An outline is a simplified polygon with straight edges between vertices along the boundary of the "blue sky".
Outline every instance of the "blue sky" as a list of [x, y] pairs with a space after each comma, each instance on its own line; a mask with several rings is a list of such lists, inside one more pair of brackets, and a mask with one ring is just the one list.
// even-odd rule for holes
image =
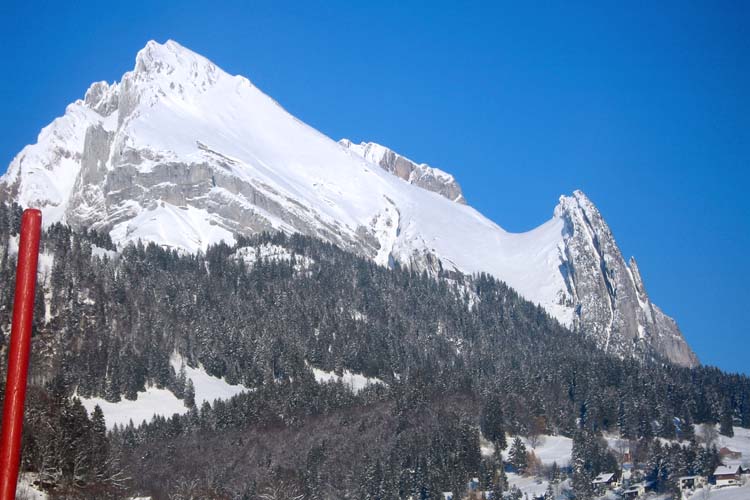
[[626, 256], [636, 255], [651, 298], [676, 320], [703, 362], [750, 374], [750, 265], [750, 215], [745, 195], [750, 185], [750, 2], [605, 2], [515, 3], [301, 2], [131, 2], [3, 3], [0, 7], [2, 65], [0, 129], [0, 170], [74, 99], [81, 98], [92, 81], [113, 81], [132, 68], [135, 54], [149, 39], [173, 39], [213, 60], [228, 72], [245, 75], [294, 114], [331, 137], [378, 141], [416, 160], [448, 170], [458, 178], [470, 203], [508, 230], [525, 231], [549, 219], [559, 195], [581, 188], [598, 204]]

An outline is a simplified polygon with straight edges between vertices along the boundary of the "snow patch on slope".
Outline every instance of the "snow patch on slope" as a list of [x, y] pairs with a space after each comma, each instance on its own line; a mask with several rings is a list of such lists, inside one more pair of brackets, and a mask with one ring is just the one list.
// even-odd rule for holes
[[48, 500], [48, 494], [33, 485], [38, 479], [38, 474], [30, 472], [21, 472], [19, 475], [16, 491], [16, 500]]
[[79, 398], [90, 415], [98, 404], [102, 410], [108, 430], [117, 425], [122, 426], [127, 424], [132, 420], [134, 424], [138, 425], [144, 421], [148, 422], [156, 415], [169, 417], [175, 414], [185, 414], [188, 410], [184, 403], [168, 390], [149, 386], [145, 391], [138, 392], [135, 400], [122, 399], [121, 401], [114, 403], [98, 397], [86, 398]]
[[319, 383], [334, 382], [340, 382], [349, 387], [352, 391], [356, 393], [371, 385], [378, 384], [387, 385], [381, 379], [373, 377], [367, 377], [361, 374], [352, 372], [348, 370], [344, 370], [342, 376], [338, 375], [334, 372], [330, 372], [319, 369], [309, 365], [308, 366], [312, 371], [316, 381]]
[[185, 363], [179, 354], [173, 353], [170, 359], [170, 364], [178, 374], [184, 365], [186, 378], [193, 381], [195, 392], [195, 403], [198, 408], [205, 402], [211, 403], [217, 399], [229, 399], [234, 396], [250, 390], [250, 389], [241, 384], [233, 385], [228, 383], [224, 378], [220, 378], [209, 375], [203, 367], [192, 368]]
[[[149, 387], [144, 391], [138, 392], [135, 400], [122, 399], [118, 402], [110, 402], [98, 397], [86, 398], [78, 397], [90, 415], [98, 404], [101, 408], [105, 418], [107, 428], [111, 429], [116, 425], [126, 425], [132, 420], [135, 425], [139, 425], [142, 421], [149, 421], [156, 415], [167, 417], [177, 414], [185, 414], [189, 410], [185, 405], [183, 400], [177, 398], [170, 390], [153, 387]], [[194, 368], [184, 365], [187, 380], [192, 380], [195, 390], [195, 404], [199, 407], [205, 402], [211, 403], [217, 399], [227, 399], [244, 392], [251, 390], [242, 385], [231, 385], [222, 378], [218, 378], [210, 375], [202, 367]], [[178, 374], [184, 360], [177, 354], [173, 354], [169, 362]]]
[[291, 262], [293, 258], [295, 262], [295, 270], [299, 271], [307, 269], [314, 263], [314, 260], [304, 255], [298, 255], [286, 248], [275, 244], [266, 243], [256, 247], [243, 247], [236, 250], [234, 254], [236, 258], [240, 259], [250, 266], [252, 266], [260, 260], [265, 260], [277, 262]]
[[714, 486], [699, 489], [692, 493], [692, 495], [688, 497], [688, 500], [746, 500], [750, 499], [750, 482], [740, 486], [717, 488]]
[[221, 220], [205, 210], [189, 206], [178, 207], [162, 201], [158, 206], [143, 211], [130, 220], [117, 224], [110, 233], [113, 240], [122, 243], [141, 240], [146, 242], [153, 241], [167, 247], [182, 249], [205, 250], [210, 244], [223, 241], [230, 245], [234, 244], [235, 239], [233, 233], [221, 225]]
[[[750, 429], [733, 426], [734, 436], [730, 437], [719, 434], [716, 440], [717, 450], [725, 447], [731, 450], [742, 454], [739, 459], [723, 458], [724, 465], [732, 466], [737, 465], [750, 466]], [[702, 437], [704, 427], [709, 424], [699, 424], [695, 426], [695, 434]], [[714, 426], [718, 434], [719, 427], [718, 424]]]

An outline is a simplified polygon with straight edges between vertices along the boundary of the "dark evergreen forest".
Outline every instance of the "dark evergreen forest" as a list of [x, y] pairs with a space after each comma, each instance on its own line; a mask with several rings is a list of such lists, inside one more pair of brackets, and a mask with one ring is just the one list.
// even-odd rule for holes
[[[432, 276], [402, 267], [388, 269], [304, 235], [264, 234], [210, 247], [204, 254], [188, 255], [152, 244], [131, 245], [116, 252], [108, 236], [91, 231], [76, 232], [58, 223], [45, 231], [42, 242], [42, 269], [36, 302], [31, 381], [24, 445], [23, 468], [37, 473], [57, 498], [121, 498], [137, 492], [159, 498], [256, 498], [355, 499], [440, 498], [441, 491], [462, 491], [470, 477], [480, 477], [485, 489], [503, 490], [500, 457], [481, 457], [480, 436], [504, 447], [505, 435], [558, 434], [573, 437], [580, 464], [571, 471], [544, 471], [550, 475], [573, 474], [581, 499], [590, 496], [582, 479], [595, 476], [613, 459], [597, 437], [604, 431], [616, 432], [638, 444], [638, 456], [668, 488], [677, 472], [698, 472], [714, 465], [716, 456], [701, 448], [656, 448], [654, 437], [693, 439], [691, 423], [719, 423], [730, 433], [732, 424], [750, 427], [750, 379], [708, 367], [685, 369], [665, 362], [615, 358], [604, 353], [491, 276]], [[74, 395], [132, 399], [148, 386], [166, 387], [192, 407], [184, 416], [161, 417], [106, 433], [102, 414], [88, 415]], [[14, 246], [21, 208], [0, 205], [0, 326], [3, 332], [3, 365], [10, 326], [15, 265]], [[254, 389], [231, 399], [195, 407], [190, 386], [169, 364], [171, 354], [178, 352], [189, 365]], [[355, 393], [341, 383], [317, 384], [309, 366], [341, 374], [345, 369], [384, 381]], [[285, 249], [291, 258], [264, 259], [259, 250], [271, 244]], [[243, 247], [256, 254], [252, 265], [237, 255]]]

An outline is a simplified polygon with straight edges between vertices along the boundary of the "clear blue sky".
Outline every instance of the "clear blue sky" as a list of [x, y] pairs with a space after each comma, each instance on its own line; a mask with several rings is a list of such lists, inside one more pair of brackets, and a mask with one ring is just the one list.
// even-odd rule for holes
[[0, 172], [14, 155], [95, 80], [115, 80], [132, 68], [135, 54], [150, 38], [161, 42], [171, 38], [211, 59], [231, 73], [243, 74], [297, 116], [332, 137], [376, 141], [457, 175], [469, 202], [508, 230], [525, 231], [549, 219], [559, 195], [580, 188], [592, 198], [609, 222], [626, 256], [636, 255], [652, 299], [675, 318], [703, 362], [750, 374], [750, 213], [746, 199], [750, 181], [750, 2], [565, 2], [535, 7], [519, 6], [530, 2], [472, 4], [428, 2], [301, 2], [297, 3], [135, 2], [61, 2], [57, 5], [4, 1], [0, 7], [2, 62], [0, 132]]

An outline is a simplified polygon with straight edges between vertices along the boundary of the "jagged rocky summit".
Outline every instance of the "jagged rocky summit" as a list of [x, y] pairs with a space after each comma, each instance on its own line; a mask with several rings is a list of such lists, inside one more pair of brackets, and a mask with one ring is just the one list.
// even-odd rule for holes
[[242, 76], [231, 76], [203, 57], [172, 41], [161, 44], [151, 41], [137, 54], [135, 67], [115, 83], [95, 82], [83, 98], [69, 105], [64, 114], [42, 130], [35, 144], [27, 146], [15, 157], [0, 181], [0, 199], [43, 209], [45, 225], [57, 222], [105, 231], [120, 245], [140, 239], [193, 252], [219, 241], [233, 242], [235, 233], [250, 234], [265, 231], [297, 232], [313, 235], [386, 265], [396, 262], [434, 273], [441, 269], [465, 274], [487, 272], [505, 281], [526, 298], [541, 305], [560, 322], [592, 338], [607, 351], [644, 358], [664, 358], [688, 367], [699, 363], [673, 320], [651, 303], [634, 260], [626, 263], [606, 222], [591, 201], [581, 192], [562, 197], [550, 220], [527, 233], [509, 233], [466, 204], [461, 188], [451, 175], [424, 164], [418, 164], [385, 147], [372, 143], [336, 142], [296, 119]]

